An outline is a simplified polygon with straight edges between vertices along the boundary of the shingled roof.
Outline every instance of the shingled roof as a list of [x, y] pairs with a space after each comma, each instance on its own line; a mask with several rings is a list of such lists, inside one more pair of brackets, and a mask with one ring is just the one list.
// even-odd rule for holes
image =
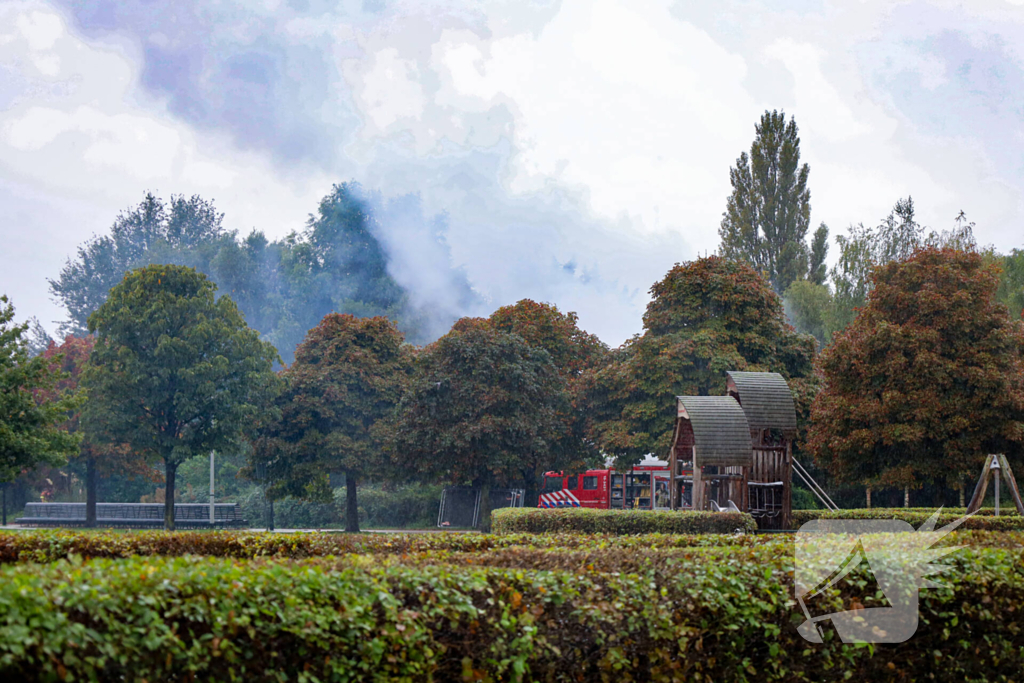
[[678, 396], [678, 418], [687, 420], [691, 426], [699, 465], [752, 466], [752, 454], [749, 424], [743, 410], [735, 399], [730, 396]]
[[745, 413], [751, 429], [779, 429], [788, 434], [795, 433], [797, 426], [796, 413], [792, 394], [785, 379], [778, 373], [729, 371], [727, 382], [729, 392], [736, 397]]

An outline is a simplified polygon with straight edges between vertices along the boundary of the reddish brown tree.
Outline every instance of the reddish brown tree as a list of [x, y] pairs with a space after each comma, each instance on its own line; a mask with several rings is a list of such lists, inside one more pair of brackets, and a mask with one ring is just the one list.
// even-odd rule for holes
[[[60, 427], [71, 433], [81, 433], [83, 437], [77, 455], [68, 459], [72, 464], [77, 462], [85, 466], [86, 510], [86, 526], [96, 526], [97, 485], [99, 474], [115, 472], [128, 475], [151, 476], [153, 471], [142, 458], [132, 457], [131, 451], [126, 445], [106, 443], [94, 429], [83, 429], [80, 409], [68, 413], [68, 418]], [[54, 369], [62, 372], [62, 377], [53, 389], [54, 395], [68, 394], [78, 391], [81, 374], [87, 363], [96, 339], [92, 335], [82, 336], [70, 335], [59, 345], [52, 341], [42, 356], [53, 363]]]
[[[581, 379], [584, 372], [599, 367], [607, 360], [609, 351], [606, 345], [595, 336], [578, 327], [578, 316], [575, 312], [561, 313], [555, 305], [524, 299], [513, 305], [500, 308], [487, 319], [496, 330], [517, 335], [533, 348], [546, 351], [564, 382], [568, 401], [561, 405], [557, 420], [561, 430], [557, 451], [564, 453], [581, 463], [601, 463], [601, 457], [592, 436], [592, 415], [586, 395], [586, 383]], [[536, 506], [539, 493], [539, 484], [544, 471], [552, 469], [553, 463], [539, 463], [536, 470], [525, 468], [522, 475], [525, 486], [526, 506]]]
[[295, 362], [281, 373], [286, 387], [277, 402], [279, 418], [265, 425], [255, 443], [256, 457], [266, 464], [272, 497], [288, 494], [312, 500], [328, 501], [332, 494], [328, 480], [329, 472], [345, 473], [347, 498], [346, 525], [348, 531], [359, 532], [357, 490], [358, 481], [368, 475], [386, 473], [387, 466], [376, 424], [391, 413], [402, 396], [412, 368], [412, 351], [393, 322], [384, 317], [358, 318], [352, 315], [331, 313], [311, 330], [297, 349]]
[[813, 406], [808, 448], [839, 482], [880, 486], [911, 486], [944, 480], [955, 486], [962, 476], [974, 477], [985, 453], [1019, 453], [1024, 439], [1024, 324], [1011, 319], [995, 297], [999, 275], [998, 266], [974, 252], [931, 248], [920, 250], [907, 260], [878, 267], [872, 275], [873, 286], [864, 309], [820, 356], [818, 367], [825, 383]]
[[[766, 280], [747, 265], [714, 256], [675, 266], [668, 274], [651, 288], [652, 300], [643, 319], [645, 331], [614, 351], [610, 364], [588, 375], [591, 410], [595, 420], [595, 434], [604, 452], [615, 455], [622, 467], [637, 462], [648, 453], [663, 455], [669, 447], [675, 421], [675, 397], [679, 395], [724, 395], [726, 388], [726, 370], [777, 371], [787, 378], [794, 389], [811, 380], [815, 342], [812, 336], [798, 334], [785, 321], [781, 300]], [[798, 399], [807, 392], [794, 390]]]

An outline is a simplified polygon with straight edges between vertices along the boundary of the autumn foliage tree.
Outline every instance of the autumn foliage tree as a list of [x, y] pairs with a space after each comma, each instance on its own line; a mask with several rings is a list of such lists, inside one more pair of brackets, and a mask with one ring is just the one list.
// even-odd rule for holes
[[[586, 332], [578, 326], [578, 317], [575, 312], [561, 313], [555, 305], [524, 299], [515, 304], [499, 308], [487, 319], [496, 330], [520, 336], [528, 345], [547, 352], [565, 384], [568, 400], [558, 420], [562, 430], [559, 440], [558, 451], [570, 454], [581, 463], [599, 463], [602, 458], [591, 436], [591, 415], [586, 394], [586, 382], [582, 379], [585, 371], [596, 369], [607, 360], [609, 348], [594, 335]], [[542, 464], [535, 470], [524, 470], [523, 475], [527, 506], [536, 505], [541, 475], [552, 468], [550, 463]]]
[[277, 402], [279, 416], [263, 428], [255, 443], [254, 456], [265, 463], [272, 497], [288, 494], [311, 500], [326, 501], [333, 497], [328, 480], [329, 472], [344, 472], [347, 496], [346, 526], [348, 531], [358, 532], [357, 483], [366, 476], [386, 473], [388, 461], [382, 453], [381, 435], [376, 424], [391, 414], [401, 397], [412, 369], [412, 351], [393, 322], [384, 317], [357, 318], [353, 315], [332, 313], [311, 329], [297, 349], [295, 362], [282, 372], [286, 387]]
[[725, 395], [727, 370], [779, 372], [789, 380], [799, 403], [806, 393], [801, 385], [812, 382], [812, 367], [815, 343], [809, 335], [798, 335], [785, 321], [781, 300], [764, 278], [747, 265], [714, 255], [677, 266], [651, 288], [652, 299], [643, 318], [644, 332], [614, 351], [610, 363], [589, 375], [589, 395], [594, 418], [594, 433], [604, 452], [616, 456], [619, 466], [628, 467], [649, 454], [664, 455], [669, 448], [675, 420], [675, 397], [681, 395]]
[[520, 482], [524, 471], [535, 472], [540, 466], [556, 469], [573, 466], [572, 456], [561, 451], [563, 428], [560, 418], [568, 409], [568, 398], [564, 382], [547, 351], [529, 346], [519, 335], [500, 332], [484, 319], [461, 319], [450, 332], [421, 351], [412, 385], [400, 404], [395, 420], [389, 425], [390, 451], [396, 465], [421, 478], [451, 484], [470, 484], [482, 490], [481, 527], [489, 529], [489, 488]]
[[[69, 464], [85, 468], [86, 526], [95, 526], [98, 478], [100, 474], [116, 472], [133, 476], [151, 476], [152, 470], [143, 458], [135, 457], [127, 445], [110, 442], [98, 434], [89, 434], [82, 423], [80, 409], [68, 413], [67, 418], [61, 425], [62, 430], [82, 436], [77, 454], [69, 457]], [[61, 378], [50, 393], [54, 396], [78, 391], [82, 375], [95, 342], [95, 337], [68, 335], [60, 345], [51, 340], [47, 349], [42, 353], [42, 357], [50, 362], [55, 372], [61, 372]], [[102, 430], [102, 424], [96, 424], [93, 428]]]
[[43, 464], [60, 464], [77, 449], [79, 437], [59, 428], [60, 423], [80, 404], [80, 399], [69, 392], [58, 391], [57, 384], [65, 377], [41, 356], [29, 357], [27, 334], [28, 325], [14, 324], [14, 309], [5, 296], [0, 295], [0, 485], [9, 483], [24, 470]]
[[1024, 439], [1024, 323], [1012, 321], [995, 296], [999, 278], [998, 267], [973, 251], [925, 247], [906, 260], [875, 269], [866, 305], [850, 326], [818, 358], [824, 385], [813, 406], [809, 445], [816, 458], [839, 482], [879, 486], [914, 486], [926, 482], [944, 482], [955, 487], [963, 477], [974, 477], [986, 453], [1019, 453]]

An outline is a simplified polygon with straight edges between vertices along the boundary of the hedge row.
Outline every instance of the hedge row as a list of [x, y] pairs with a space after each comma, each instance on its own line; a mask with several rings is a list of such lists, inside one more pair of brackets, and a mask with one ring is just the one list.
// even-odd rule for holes
[[538, 508], [506, 508], [494, 511], [492, 515], [492, 528], [495, 533], [544, 533], [555, 532], [600, 533], [628, 535], [656, 533], [699, 534], [726, 534], [736, 532], [753, 532], [756, 528], [756, 521], [747, 513], [721, 513], [696, 511], [658, 511], [606, 510], [579, 508], [546, 509]]
[[[806, 522], [817, 519], [894, 519], [906, 521], [917, 528], [933, 515], [936, 509], [878, 508], [831, 511], [827, 510], [793, 510], [792, 515], [792, 529], [798, 529]], [[958, 528], [999, 531], [1011, 531], [1024, 530], [1024, 517], [1016, 514], [1007, 514], [1004, 510], [999, 517], [993, 516], [994, 509], [983, 510], [964, 521]], [[963, 509], [943, 509], [937, 521], [937, 528], [957, 520], [967, 512]]]
[[585, 571], [545, 571], [556, 561], [573, 570], [586, 558], [576, 551], [500, 550], [508, 567], [470, 567], [409, 557], [289, 561], [182, 558], [146, 558], [13, 565], [0, 570], [0, 672], [5, 680], [138, 680], [353, 681], [430, 680], [741, 681], [864, 680], [1007, 681], [1017, 677], [1024, 644], [1024, 575], [1018, 553], [989, 549], [961, 550], [945, 587], [923, 593], [919, 633], [901, 646], [858, 647], [827, 640], [823, 646], [806, 643], [794, 628], [801, 618], [792, 601], [792, 557], [782, 542], [760, 546], [630, 552], [617, 549], [622, 562]]
[[76, 555], [86, 559], [197, 555], [243, 559], [270, 557], [297, 559], [354, 554], [400, 554], [439, 551], [466, 552], [484, 552], [496, 549], [520, 546], [569, 549], [599, 547], [644, 548], [684, 548], [704, 546], [764, 544], [772, 539], [768, 536], [724, 534], [647, 534], [635, 536], [585, 535], [574, 533], [533, 535], [523, 534], [488, 535], [473, 533], [385, 534], [350, 534], [309, 532], [290, 534], [251, 532], [156, 531], [124, 532], [113, 531], [87, 532], [68, 530], [36, 530], [28, 532], [0, 532], [0, 564], [23, 562], [50, 562]]

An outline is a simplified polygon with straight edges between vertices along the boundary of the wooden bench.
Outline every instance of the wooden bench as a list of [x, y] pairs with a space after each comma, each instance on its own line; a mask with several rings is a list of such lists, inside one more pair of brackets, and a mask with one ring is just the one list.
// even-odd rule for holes
[[[161, 527], [164, 523], [164, 505], [160, 503], [96, 503], [96, 526], [131, 528]], [[24, 515], [15, 522], [21, 526], [44, 527], [84, 526], [86, 522], [86, 503], [26, 503]], [[175, 504], [175, 526], [181, 528], [211, 528], [209, 517], [209, 504]], [[215, 504], [215, 527], [248, 527], [248, 522], [243, 519], [240, 505], [236, 503]]]

